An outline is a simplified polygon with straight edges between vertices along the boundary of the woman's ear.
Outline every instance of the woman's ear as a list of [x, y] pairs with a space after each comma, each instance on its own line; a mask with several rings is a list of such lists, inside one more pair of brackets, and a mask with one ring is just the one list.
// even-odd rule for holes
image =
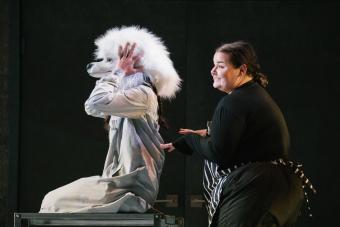
[[247, 65], [245, 64], [243, 64], [239, 67], [240, 71], [240, 76], [243, 76], [247, 74]]

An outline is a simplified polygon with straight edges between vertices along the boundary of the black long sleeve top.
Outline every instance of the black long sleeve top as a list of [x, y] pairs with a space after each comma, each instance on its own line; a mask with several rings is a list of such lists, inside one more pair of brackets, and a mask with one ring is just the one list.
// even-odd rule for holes
[[228, 168], [236, 164], [245, 163], [252, 161], [267, 161], [279, 158], [287, 158], [289, 146], [289, 132], [284, 118], [282, 112], [266, 90], [254, 81], [249, 81], [234, 90], [232, 93], [225, 96], [221, 99], [216, 108], [212, 119], [211, 134], [209, 137], [202, 137], [193, 134], [182, 136], [173, 142], [174, 147], [181, 152], [190, 155], [194, 152], [199, 153], [204, 158], [216, 163], [223, 169]]

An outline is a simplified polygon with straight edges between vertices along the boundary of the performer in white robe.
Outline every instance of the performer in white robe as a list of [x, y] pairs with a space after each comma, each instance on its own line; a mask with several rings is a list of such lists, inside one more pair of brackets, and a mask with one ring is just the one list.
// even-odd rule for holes
[[[102, 175], [82, 178], [48, 193], [44, 198], [40, 209], [40, 213], [71, 212], [145, 212], [152, 206], [157, 197], [160, 177], [164, 161], [164, 151], [159, 147], [163, 141], [158, 131], [158, 118], [157, 86], [152, 85], [154, 78], [145, 70], [127, 76], [120, 70], [115, 70], [97, 81], [94, 89], [85, 103], [85, 111], [91, 116], [104, 118], [110, 115], [109, 128], [109, 147]], [[180, 80], [178, 76], [176, 85], [168, 95], [173, 96], [178, 89]], [[162, 89], [165, 85], [161, 85], [158, 89]]]

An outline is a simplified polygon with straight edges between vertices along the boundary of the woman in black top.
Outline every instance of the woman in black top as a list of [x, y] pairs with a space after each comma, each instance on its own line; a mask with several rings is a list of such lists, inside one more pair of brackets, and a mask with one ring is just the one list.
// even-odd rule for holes
[[230, 227], [281, 226], [291, 226], [295, 223], [303, 201], [303, 184], [308, 182], [299, 167], [293, 163], [288, 161], [289, 135], [285, 120], [280, 109], [264, 88], [268, 82], [266, 76], [260, 73], [255, 52], [249, 43], [241, 41], [220, 46], [216, 51], [213, 58], [214, 66], [211, 71], [213, 79], [213, 87], [227, 94], [219, 102], [214, 112], [209, 135], [206, 130], [199, 130], [181, 129], [180, 134], [186, 134], [172, 143], [161, 145], [165, 149], [171, 151], [176, 148], [180, 152], [191, 155], [194, 151], [198, 153], [204, 158], [204, 169], [203, 178], [204, 194], [207, 204], [209, 226], [219, 227], [224, 226]]

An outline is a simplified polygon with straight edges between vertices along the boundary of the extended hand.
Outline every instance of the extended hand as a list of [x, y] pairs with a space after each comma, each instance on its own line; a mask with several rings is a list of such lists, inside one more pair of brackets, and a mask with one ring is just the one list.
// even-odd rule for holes
[[130, 43], [126, 43], [124, 48], [121, 46], [119, 46], [119, 50], [118, 53], [120, 58], [117, 64], [117, 66], [116, 68], [120, 69], [124, 72], [126, 76], [128, 76], [137, 72], [143, 71], [143, 69], [140, 65], [140, 67], [136, 67], [140, 61], [141, 57], [141, 55], [134, 55], [134, 51], [136, 46], [136, 43], [133, 43], [131, 46]]
[[207, 135], [207, 131], [206, 129], [194, 130], [190, 129], [180, 128], [179, 132], [178, 133], [183, 135], [192, 134], [196, 134], [202, 137], [205, 137]]
[[162, 144], [160, 145], [163, 150], [167, 150], [167, 152], [172, 152], [175, 148], [172, 143], [168, 143], [166, 144]]

